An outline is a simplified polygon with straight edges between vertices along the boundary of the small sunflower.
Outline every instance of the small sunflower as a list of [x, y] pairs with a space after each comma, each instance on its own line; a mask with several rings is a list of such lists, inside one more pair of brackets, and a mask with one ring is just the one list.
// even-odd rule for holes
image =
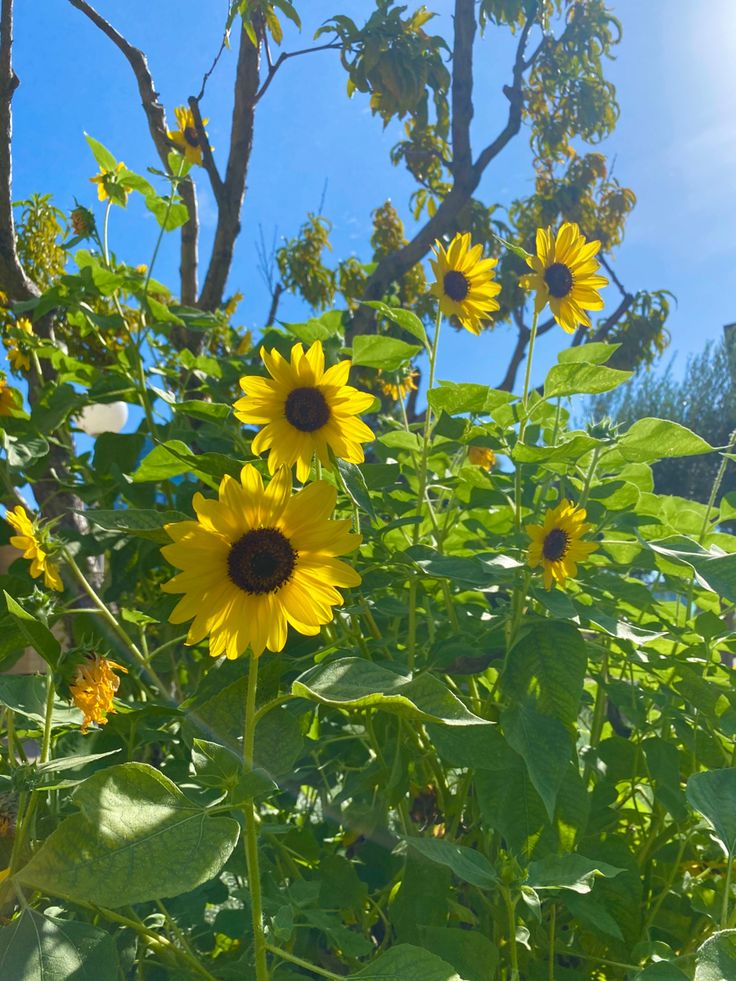
[[410, 392], [417, 391], [416, 379], [418, 378], [419, 373], [417, 369], [413, 369], [401, 376], [396, 376], [395, 380], [385, 380], [379, 376], [379, 386], [383, 395], [396, 401], [403, 401]]
[[112, 703], [120, 684], [120, 679], [115, 672], [120, 671], [127, 673], [127, 668], [111, 660], [95, 654], [77, 667], [74, 680], [70, 687], [70, 691], [74, 704], [85, 714], [81, 729], [82, 733], [86, 733], [89, 723], [94, 722], [101, 726], [107, 723], [107, 715], [115, 711]]
[[206, 499], [198, 492], [192, 500], [198, 519], [165, 525], [165, 529], [174, 542], [161, 548], [164, 558], [183, 571], [161, 587], [166, 592], [184, 594], [170, 616], [170, 623], [180, 623], [193, 619], [186, 644], [196, 644], [209, 634], [210, 655], [238, 658], [249, 646], [256, 657], [265, 650], [280, 652], [286, 643], [288, 624], [304, 635], [316, 635], [333, 617], [332, 607], [343, 603], [337, 587], [357, 586], [362, 579], [350, 566], [336, 558], [357, 548], [362, 538], [350, 532], [351, 520], [329, 520], [336, 503], [336, 488], [324, 481], [315, 481], [293, 496], [290, 471], [282, 466], [265, 489], [259, 473], [251, 464], [242, 468], [240, 481], [225, 475], [219, 489], [219, 500]]
[[496, 464], [496, 456], [493, 450], [485, 447], [475, 446], [472, 445], [468, 447], [468, 460], [472, 465], [480, 467], [486, 471], [490, 471]]
[[255, 455], [269, 449], [268, 470], [273, 474], [279, 466], [296, 467], [298, 479], [303, 483], [308, 479], [314, 453], [325, 466], [330, 464], [329, 449], [338, 457], [355, 464], [365, 461], [362, 444], [375, 438], [373, 432], [356, 416], [370, 407], [374, 400], [373, 396], [346, 385], [352, 361], [344, 360], [325, 370], [323, 349], [320, 341], [315, 341], [305, 354], [302, 343], [293, 345], [289, 363], [275, 349], [269, 353], [261, 347], [261, 357], [272, 378], [245, 376], [240, 379], [240, 386], [246, 394], [234, 404], [235, 416], [244, 423], [264, 426], [252, 442], [252, 450]]
[[18, 373], [30, 370], [30, 359], [21, 337], [23, 333], [29, 336], [34, 336], [33, 327], [31, 321], [25, 317], [20, 317], [14, 324], [9, 325], [17, 331], [22, 332], [20, 336], [4, 336], [3, 341], [6, 348], [8, 360], [14, 372]]
[[577, 563], [586, 559], [598, 546], [597, 542], [582, 541], [582, 536], [591, 529], [591, 525], [585, 523], [586, 511], [564, 499], [555, 508], [547, 511], [543, 525], [527, 525], [525, 529], [531, 539], [528, 554], [528, 561], [531, 568], [542, 565], [545, 587], [550, 590], [554, 579], [564, 587], [567, 578], [576, 576]]
[[98, 198], [102, 203], [108, 199], [125, 207], [130, 190], [120, 182], [121, 172], [125, 170], [124, 162], [119, 162], [113, 171], [102, 166], [99, 173], [88, 180], [97, 184]]
[[597, 274], [600, 264], [595, 257], [602, 244], [598, 241], [587, 242], [575, 223], [564, 223], [554, 238], [551, 228], [537, 230], [536, 237], [537, 256], [530, 256], [527, 261], [533, 272], [522, 277], [520, 283], [523, 288], [536, 291], [535, 308], [539, 313], [548, 302], [554, 318], [567, 333], [573, 333], [579, 325], [591, 327], [591, 319], [585, 311], [603, 309], [604, 303], [597, 290], [608, 285], [608, 279]]
[[430, 261], [436, 280], [429, 292], [438, 299], [441, 312], [446, 316], [455, 316], [467, 330], [476, 335], [480, 334], [482, 321], [492, 312], [499, 309], [499, 302], [494, 298], [501, 292], [501, 286], [493, 278], [497, 258], [482, 259], [482, 245], [471, 246], [470, 233], [457, 233], [446, 250], [438, 240], [434, 247], [435, 258]]
[[[184, 156], [187, 162], [201, 166], [203, 157], [199, 137], [191, 108], [182, 106], [174, 108], [179, 130], [168, 131], [167, 135], [171, 141]], [[202, 121], [203, 126], [209, 122], [205, 117]]]
[[18, 505], [11, 511], [7, 511], [5, 516], [7, 521], [18, 534], [9, 539], [11, 545], [22, 552], [24, 558], [31, 561], [30, 573], [33, 578], [37, 578], [43, 574], [46, 587], [59, 591], [63, 591], [63, 585], [57, 565], [49, 560], [47, 552], [39, 537], [38, 533], [23, 507]]
[[17, 391], [10, 386], [5, 379], [0, 379], [0, 416], [10, 416], [18, 408]]

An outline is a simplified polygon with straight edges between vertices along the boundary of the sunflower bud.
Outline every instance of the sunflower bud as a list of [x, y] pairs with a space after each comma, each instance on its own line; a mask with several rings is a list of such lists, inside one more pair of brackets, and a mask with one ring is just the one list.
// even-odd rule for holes
[[91, 236], [95, 230], [95, 221], [93, 213], [88, 209], [81, 205], [77, 205], [72, 211], [70, 216], [72, 225], [75, 235], [87, 238]]

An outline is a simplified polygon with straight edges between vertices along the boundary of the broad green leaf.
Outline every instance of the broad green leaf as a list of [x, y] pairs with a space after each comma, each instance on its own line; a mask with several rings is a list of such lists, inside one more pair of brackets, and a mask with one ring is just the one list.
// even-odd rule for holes
[[163, 480], [173, 476], [177, 476], [191, 471], [191, 465], [169, 450], [179, 450], [181, 454], [189, 455], [191, 452], [185, 443], [179, 440], [171, 440], [156, 446], [141, 462], [138, 468], [133, 475], [133, 482], [138, 483]]
[[526, 765], [520, 756], [509, 749], [509, 766], [499, 770], [480, 770], [475, 773], [474, 779], [481, 815], [485, 824], [500, 833], [512, 853], [523, 858], [532, 854], [541, 836], [548, 827], [546, 812], [543, 802], [531, 783]]
[[[46, 677], [39, 675], [18, 675], [0, 674], [0, 703], [41, 726], [45, 721], [47, 682]], [[52, 717], [54, 728], [66, 725], [80, 725], [83, 717], [80, 711], [66, 703], [55, 700]]]
[[184, 415], [207, 420], [221, 420], [227, 418], [231, 412], [231, 406], [225, 403], [219, 403], [193, 399], [177, 403], [175, 401], [172, 406], [174, 412], [179, 415]]
[[359, 467], [340, 458], [337, 462], [339, 472], [343, 480], [346, 491], [350, 498], [357, 507], [375, 519], [375, 513], [362, 471]]
[[154, 321], [158, 323], [171, 323], [183, 326], [184, 322], [181, 318], [176, 315], [169, 306], [150, 295], [146, 293], [145, 302]]
[[401, 430], [390, 430], [378, 437], [378, 441], [389, 448], [394, 449], [401, 449], [416, 453], [419, 452], [421, 445], [418, 434]]
[[[128, 763], [103, 769], [84, 781], [73, 797], [81, 813], [66, 818], [15, 876], [20, 882], [54, 896], [114, 908], [175, 896], [189, 891], [219, 874], [239, 837], [239, 824], [230, 818], [209, 816], [204, 809], [185, 796], [172, 781], [148, 764]], [[174, 855], [187, 860], [172, 861]]]
[[525, 694], [533, 696], [541, 713], [555, 717], [568, 726], [576, 724], [587, 663], [587, 656], [585, 644], [578, 630], [568, 622], [543, 620], [530, 625], [521, 635], [509, 654], [507, 669], [503, 676], [503, 688], [513, 698], [521, 699]]
[[420, 926], [420, 936], [422, 948], [440, 957], [462, 974], [469, 981], [487, 981], [495, 976], [499, 957], [498, 949], [481, 931], [456, 928]]
[[691, 806], [706, 818], [714, 830], [715, 836], [727, 856], [736, 854], [736, 768], [725, 768], [692, 774], [687, 783], [686, 796]]
[[452, 726], [487, 725], [487, 721], [473, 714], [441, 681], [429, 674], [424, 674], [412, 679], [360, 658], [349, 657], [316, 665], [297, 678], [292, 685], [292, 693], [319, 703], [348, 710], [375, 708], [423, 721], [437, 722]]
[[363, 305], [373, 308], [382, 316], [399, 326], [417, 338], [425, 347], [429, 347], [426, 331], [424, 325], [417, 315], [410, 311], [400, 308], [391, 307], [381, 301], [362, 301]]
[[409, 944], [400, 944], [391, 948], [366, 967], [350, 977], [367, 981], [467, 981], [459, 976], [453, 967], [431, 952]]
[[459, 729], [436, 725], [428, 725], [428, 731], [432, 744], [442, 759], [452, 766], [474, 769], [502, 770], [514, 764], [518, 757], [510, 748], [503, 736], [498, 725], [490, 724], [486, 726]]
[[578, 462], [582, 456], [598, 446], [602, 445], [602, 441], [596, 439], [586, 434], [579, 434], [554, 446], [530, 446], [523, 443], [517, 443], [512, 452], [512, 459], [517, 462], [526, 463], [548, 463], [566, 461]]
[[8, 612], [15, 620], [30, 646], [39, 653], [50, 666], [55, 669], [58, 665], [61, 649], [60, 643], [48, 627], [30, 614], [11, 596], [3, 589]]
[[563, 397], [579, 394], [597, 394], [613, 390], [631, 377], [633, 372], [609, 368], [602, 365], [582, 362], [553, 365], [546, 378], [544, 385], [544, 398]]
[[0, 929], [0, 976], [8, 981], [116, 981], [119, 976], [118, 952], [112, 935], [92, 924], [45, 915], [27, 906], [18, 918]]
[[352, 360], [353, 364], [389, 371], [397, 370], [409, 361], [423, 349], [419, 346], [410, 344], [392, 337], [376, 335], [358, 335], [353, 339], [352, 354]]
[[509, 744], [524, 760], [531, 780], [545, 806], [550, 822], [554, 817], [558, 792], [566, 775], [572, 754], [572, 744], [567, 730], [559, 719], [540, 713], [533, 704], [523, 703], [506, 710], [501, 717], [504, 733]]
[[563, 901], [574, 917], [582, 923], [592, 928], [594, 932], [601, 932], [622, 941], [624, 940], [623, 934], [617, 922], [607, 909], [587, 893], [581, 893], [566, 889], [563, 895]]
[[736, 977], [736, 929], [728, 929], [717, 932], [708, 938], [697, 950], [694, 981], [730, 981]]
[[126, 508], [110, 510], [89, 510], [84, 512], [88, 520], [97, 527], [110, 531], [116, 531], [158, 542], [166, 543], [171, 540], [164, 530], [165, 524], [186, 520], [191, 517], [179, 511], [160, 511], [145, 509]]
[[614, 877], [621, 874], [624, 870], [603, 862], [591, 860], [579, 854], [550, 855], [538, 861], [531, 862], [528, 869], [526, 884], [537, 890], [558, 889], [570, 890], [583, 895], [591, 891], [596, 877]]
[[487, 414], [493, 409], [512, 400], [513, 396], [509, 393], [496, 390], [484, 385], [467, 383], [455, 383], [441, 380], [439, 387], [431, 389], [427, 396], [429, 403], [437, 413], [444, 411], [451, 415], [468, 413], [475, 414]]
[[674, 964], [668, 961], [660, 960], [649, 965], [641, 972], [636, 974], [631, 981], [690, 981], [691, 975], [685, 973]]
[[693, 570], [700, 585], [726, 599], [736, 602], [736, 553], [722, 554], [707, 551], [690, 539], [681, 536], [661, 541], [649, 541], [645, 543], [655, 553], [675, 562], [685, 564]]
[[600, 342], [590, 342], [574, 347], [568, 347], [561, 350], [557, 356], [559, 363], [565, 364], [579, 362], [585, 362], [595, 365], [605, 364], [617, 350], [621, 347], [620, 343], [611, 344]]
[[616, 448], [626, 461], [647, 463], [666, 458], [705, 454], [713, 451], [713, 447], [703, 439], [685, 427], [673, 421], [654, 418], [645, 418], [636, 421], [619, 440]]
[[192, 763], [196, 776], [197, 782], [203, 786], [227, 790], [230, 803], [242, 802], [271, 792], [278, 787], [263, 770], [256, 769], [244, 771], [242, 760], [236, 753], [226, 747], [206, 740], [195, 738], [193, 742]]
[[154, 192], [146, 196], [145, 201], [147, 209], [154, 214], [159, 225], [164, 231], [172, 231], [186, 223], [189, 217], [188, 210], [185, 204], [180, 201], [171, 202], [165, 197], [161, 197]]
[[112, 171], [116, 169], [118, 162], [111, 152], [102, 144], [85, 132], [85, 138], [91, 150], [96, 161], [100, 167], [108, 171]]
[[494, 889], [498, 882], [498, 878], [493, 867], [486, 857], [478, 851], [443, 839], [409, 836], [404, 838], [396, 850], [403, 851], [408, 847], [413, 848], [429, 861], [448, 867], [459, 879], [484, 889]]

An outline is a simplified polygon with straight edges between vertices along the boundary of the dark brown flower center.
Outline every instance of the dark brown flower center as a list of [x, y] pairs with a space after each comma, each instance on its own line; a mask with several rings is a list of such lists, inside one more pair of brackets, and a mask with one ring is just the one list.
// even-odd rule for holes
[[264, 528], [249, 531], [231, 546], [227, 561], [229, 577], [234, 584], [247, 593], [259, 595], [277, 591], [291, 578], [296, 564], [297, 556], [289, 541], [279, 530], [271, 528]]
[[313, 432], [325, 426], [330, 417], [330, 409], [321, 391], [314, 387], [300, 387], [292, 390], [287, 397], [285, 405], [285, 415], [289, 423], [301, 432]]
[[443, 288], [445, 295], [455, 302], [459, 302], [465, 299], [469, 291], [469, 282], [464, 274], [456, 270], [451, 270], [445, 274], [443, 282]]
[[183, 132], [184, 138], [189, 145], [195, 148], [199, 147], [199, 137], [196, 128], [188, 125]]
[[552, 296], [556, 298], [563, 298], [568, 295], [572, 288], [573, 284], [573, 276], [568, 266], [560, 262], [555, 262], [545, 270], [544, 278], [546, 283]]
[[543, 555], [546, 560], [552, 562], [561, 560], [565, 555], [568, 549], [569, 543], [569, 538], [567, 533], [559, 528], [554, 528], [545, 536], [543, 544]]

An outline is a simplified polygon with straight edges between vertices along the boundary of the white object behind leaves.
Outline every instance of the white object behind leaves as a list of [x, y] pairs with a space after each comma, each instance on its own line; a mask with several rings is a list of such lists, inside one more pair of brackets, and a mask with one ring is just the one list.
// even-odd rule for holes
[[128, 419], [128, 408], [127, 403], [120, 401], [109, 403], [103, 403], [86, 406], [75, 420], [76, 426], [91, 437], [96, 437], [105, 432], [119, 433]]

